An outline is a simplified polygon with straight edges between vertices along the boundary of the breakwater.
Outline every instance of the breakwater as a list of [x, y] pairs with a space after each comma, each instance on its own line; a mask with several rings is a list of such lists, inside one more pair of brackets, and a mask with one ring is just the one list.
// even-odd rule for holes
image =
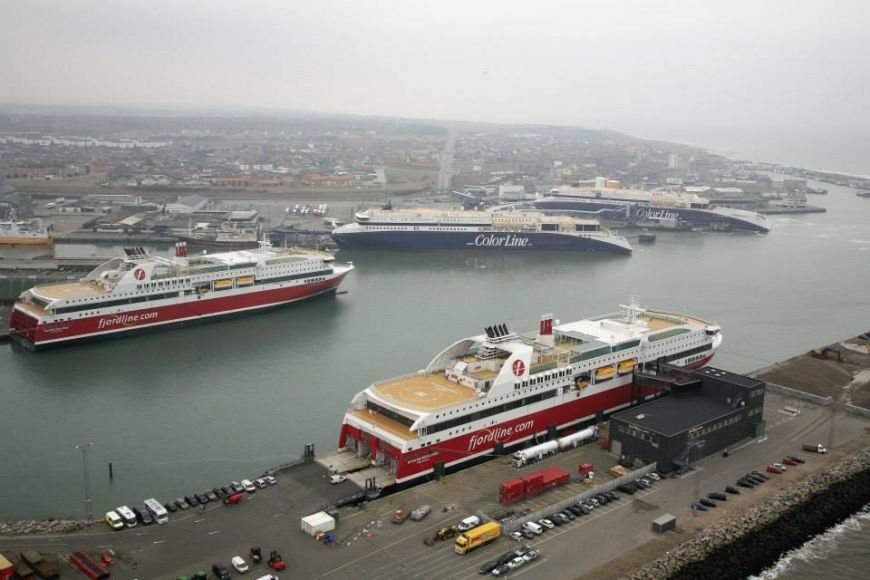
[[23, 520], [11, 522], [0, 522], [0, 536], [6, 535], [11, 536], [34, 534], [58, 534], [71, 533], [87, 529], [96, 525], [99, 521], [76, 520], [62, 519], [49, 519], [47, 520]]
[[787, 551], [801, 545], [813, 537], [857, 512], [870, 500], [870, 448], [845, 458], [826, 471], [811, 475], [763, 504], [740, 516], [723, 520], [660, 558], [644, 565], [627, 576], [630, 580], [653, 579], [689, 580], [702, 577], [707, 580], [736, 579], [759, 573]]

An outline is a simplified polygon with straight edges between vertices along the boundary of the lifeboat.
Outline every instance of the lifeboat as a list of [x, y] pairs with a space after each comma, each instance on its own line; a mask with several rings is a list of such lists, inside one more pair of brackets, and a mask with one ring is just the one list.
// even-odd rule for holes
[[598, 368], [595, 372], [595, 378], [596, 382], [607, 380], [613, 377], [617, 373], [613, 365], [609, 365], [607, 366]]
[[254, 284], [254, 276], [244, 276], [236, 278], [236, 286], [238, 287], [249, 286]]
[[590, 384], [590, 380], [588, 375], [581, 375], [575, 378], [575, 389], [580, 390], [587, 388]]
[[228, 289], [233, 287], [233, 279], [220, 279], [214, 281], [214, 289], [217, 290]]
[[627, 374], [633, 371], [637, 363], [636, 359], [628, 359], [630, 360], [619, 361], [617, 369], [617, 374], [622, 375]]

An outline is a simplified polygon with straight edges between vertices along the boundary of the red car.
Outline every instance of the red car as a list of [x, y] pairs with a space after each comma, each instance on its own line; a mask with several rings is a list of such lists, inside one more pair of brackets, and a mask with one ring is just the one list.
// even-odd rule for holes
[[773, 464], [767, 466], [767, 472], [776, 474], [780, 474], [785, 473], [783, 469]]
[[223, 504], [226, 506], [236, 504], [242, 501], [244, 494], [240, 492], [236, 492], [223, 499]]
[[791, 466], [795, 466], [799, 464], [797, 462], [790, 457], [784, 457], [782, 461], [783, 464]]

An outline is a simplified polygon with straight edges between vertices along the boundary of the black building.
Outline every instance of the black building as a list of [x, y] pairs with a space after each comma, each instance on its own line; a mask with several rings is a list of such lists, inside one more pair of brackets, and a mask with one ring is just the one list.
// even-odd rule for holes
[[[759, 436], [763, 433], [763, 411], [765, 382], [712, 367], [708, 367], [692, 373], [683, 372], [681, 377], [667, 381], [650, 377], [653, 385], [669, 391], [669, 395], [612, 415], [610, 419], [610, 435], [611, 452], [621, 459], [631, 462], [638, 461], [645, 463], [658, 462], [658, 470], [666, 473], [687, 465], [705, 456], [724, 451], [744, 439]], [[644, 384], [644, 376], [636, 376], [636, 383]]]

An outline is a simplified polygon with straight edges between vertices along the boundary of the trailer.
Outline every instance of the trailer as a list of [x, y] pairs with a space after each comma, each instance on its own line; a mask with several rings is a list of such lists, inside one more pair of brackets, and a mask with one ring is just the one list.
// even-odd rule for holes
[[93, 580], [105, 580], [111, 576], [109, 572], [100, 564], [84, 552], [73, 552], [69, 557], [70, 562], [85, 575]]
[[598, 429], [594, 425], [577, 432], [557, 439], [558, 447], [561, 450], [572, 448], [597, 438], [598, 434]]
[[555, 440], [551, 440], [514, 453], [514, 458], [513, 465], [516, 467], [521, 467], [533, 461], [539, 460], [548, 455], [553, 453], [558, 450], [560, 444]]

